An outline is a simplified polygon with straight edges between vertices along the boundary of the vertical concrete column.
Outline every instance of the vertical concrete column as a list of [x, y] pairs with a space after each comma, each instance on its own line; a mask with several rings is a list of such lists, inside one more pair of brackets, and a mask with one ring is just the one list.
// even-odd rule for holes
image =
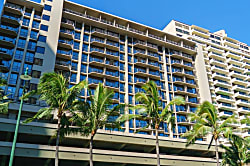
[[[125, 63], [125, 103], [127, 104], [129, 103], [128, 90], [128, 37], [126, 34], [125, 39], [125, 55], [124, 59]], [[126, 121], [125, 124], [125, 132], [127, 132], [128, 134], [129, 130], [129, 121]], [[125, 114], [129, 114], [129, 111], [127, 107], [125, 110]]]
[[201, 103], [205, 101], [207, 101], [212, 102], [208, 78], [207, 75], [206, 67], [205, 66], [205, 62], [202, 50], [202, 46], [201, 45], [197, 45], [197, 55], [195, 61], [195, 66], [196, 74], [198, 82], [199, 91], [200, 95], [200, 101]]
[[80, 40], [80, 44], [78, 57], [78, 61], [77, 74], [77, 83], [81, 82], [80, 81], [81, 69], [82, 55], [83, 42], [84, 30], [84, 23], [82, 23], [82, 26]]

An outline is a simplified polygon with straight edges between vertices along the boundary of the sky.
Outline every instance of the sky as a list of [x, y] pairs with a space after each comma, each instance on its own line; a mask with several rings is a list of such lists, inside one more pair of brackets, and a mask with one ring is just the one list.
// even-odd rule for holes
[[[115, 15], [137, 22], [159, 29], [163, 29], [172, 19], [191, 25], [195, 25], [200, 26], [213, 32], [224, 29], [229, 36], [247, 44], [250, 45], [250, 0], [70, 0], [72, 1], [81, 4]], [[3, 0], [0, 0], [0, 8], [3, 4]], [[40, 2], [40, 0], [32, 0], [35, 1]]]

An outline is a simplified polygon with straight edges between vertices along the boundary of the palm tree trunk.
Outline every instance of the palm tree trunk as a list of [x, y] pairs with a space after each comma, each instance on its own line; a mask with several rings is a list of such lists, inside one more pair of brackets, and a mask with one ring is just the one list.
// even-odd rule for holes
[[92, 154], [93, 148], [93, 141], [94, 135], [92, 131], [91, 136], [89, 150], [90, 159], [89, 163], [90, 161], [90, 166], [93, 166], [93, 152]]
[[217, 139], [215, 139], [215, 144], [216, 154], [217, 166], [221, 165], [219, 163], [219, 157], [218, 146]]
[[56, 147], [55, 158], [55, 166], [58, 166], [59, 164], [59, 148], [60, 134], [61, 121], [61, 117], [58, 117], [58, 121], [57, 132]]
[[158, 128], [156, 128], [156, 146], [157, 160], [157, 166], [160, 166], [160, 159], [159, 146], [158, 133]]

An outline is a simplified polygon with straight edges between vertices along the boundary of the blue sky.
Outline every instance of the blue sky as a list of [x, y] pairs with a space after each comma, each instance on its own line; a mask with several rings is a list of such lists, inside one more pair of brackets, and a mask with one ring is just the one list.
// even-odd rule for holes
[[[228, 36], [236, 39], [246, 43], [250, 46], [250, 13], [249, 9], [250, 5], [250, 0], [206, 0], [70, 0], [77, 3], [78, 3], [101, 10], [121, 17], [141, 23], [158, 29], [162, 29], [173, 19], [183, 22], [187, 24], [194, 24], [208, 29], [212, 32], [222, 29], [225, 29]], [[0, 0], [2, 6], [3, 0]]]

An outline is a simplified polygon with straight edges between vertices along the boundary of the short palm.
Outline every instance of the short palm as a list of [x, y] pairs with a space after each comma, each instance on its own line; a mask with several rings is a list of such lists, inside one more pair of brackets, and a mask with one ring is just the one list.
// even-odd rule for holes
[[231, 166], [242, 166], [245, 164], [250, 162], [250, 153], [248, 149], [249, 147], [250, 149], [250, 142], [249, 138], [244, 139], [236, 135], [232, 135], [231, 138], [230, 142], [230, 146], [221, 145], [221, 146], [225, 151], [225, 153], [223, 155], [222, 165], [224, 165], [228, 164]]
[[119, 110], [124, 106], [122, 105], [118, 105], [114, 107], [111, 110], [111, 108], [113, 101], [114, 92], [107, 88], [104, 88], [103, 84], [99, 83], [99, 84], [96, 89], [94, 94], [92, 95], [90, 89], [89, 92], [90, 96], [88, 101], [86, 102], [82, 102], [82, 104], [73, 112], [73, 116], [70, 120], [80, 128], [70, 129], [68, 130], [71, 132], [80, 132], [83, 136], [87, 136], [89, 135], [91, 136], [90, 143], [90, 166], [93, 166], [93, 157], [92, 153], [93, 143], [94, 136], [96, 135], [98, 129], [99, 129], [105, 126], [106, 127], [110, 127], [112, 128], [119, 127], [118, 123], [116, 123], [116, 121], [109, 120], [110, 117], [119, 115]]
[[52, 73], [46, 73], [40, 78], [40, 82], [39, 82], [37, 91], [33, 91], [26, 95], [27, 98], [27, 96], [36, 95], [40, 95], [39, 99], [46, 102], [48, 106], [48, 107], [40, 109], [36, 115], [35, 116], [24, 121], [24, 123], [27, 123], [33, 121], [34, 119], [38, 119], [51, 117], [53, 111], [56, 111], [56, 113], [58, 120], [56, 138], [57, 136], [56, 145], [56, 153], [55, 164], [56, 166], [58, 165], [58, 161], [59, 143], [60, 135], [63, 135], [60, 131], [62, 121], [60, 120], [64, 120], [67, 118], [64, 118], [66, 113], [67, 112], [75, 107], [79, 104], [78, 100], [76, 100], [79, 95], [81, 92], [86, 86], [86, 82], [84, 81], [81, 82], [69, 88], [69, 82], [62, 74]]
[[219, 165], [218, 144], [218, 139], [221, 137], [229, 137], [232, 133], [232, 128], [228, 126], [228, 124], [236, 121], [234, 115], [224, 120], [219, 117], [218, 112], [215, 106], [209, 102], [205, 101], [199, 106], [198, 110], [194, 113], [190, 114], [190, 120], [195, 122], [194, 126], [193, 124], [193, 129], [182, 135], [182, 136], [187, 137], [187, 145], [193, 144], [195, 142], [196, 138], [200, 138], [206, 136], [209, 134], [213, 135], [208, 148], [210, 148], [211, 145], [213, 141], [215, 141], [216, 147], [216, 151], [217, 165]]

